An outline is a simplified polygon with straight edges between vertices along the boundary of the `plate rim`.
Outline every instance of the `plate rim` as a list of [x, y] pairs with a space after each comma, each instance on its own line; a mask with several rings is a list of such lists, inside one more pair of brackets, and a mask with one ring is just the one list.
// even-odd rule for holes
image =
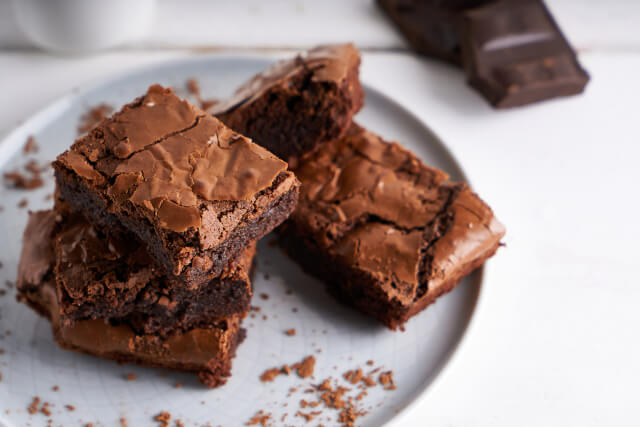
[[[226, 53], [207, 53], [161, 60], [148, 64], [138, 66], [112, 74], [108, 78], [96, 77], [69, 90], [33, 113], [24, 121], [11, 129], [0, 141], [0, 169], [4, 168], [6, 163], [20, 148], [33, 129], [37, 129], [50, 116], [66, 113], [65, 103], [67, 108], [75, 104], [80, 98], [122, 80], [146, 73], [158, 68], [167, 68], [183, 64], [233, 60], [250, 61], [265, 61], [274, 62], [281, 58], [290, 56], [291, 52], [274, 56], [255, 54], [224, 52]], [[469, 336], [477, 320], [480, 305], [485, 298], [485, 266], [483, 265], [471, 273], [477, 277], [477, 290], [471, 303], [471, 311], [459, 337], [437, 368], [431, 380], [425, 380], [421, 385], [421, 390], [389, 420], [384, 424], [388, 426], [399, 426], [408, 416], [416, 411], [419, 405], [428, 398], [440, 384], [460, 358], [460, 354], [468, 347]], [[439, 146], [447, 160], [452, 164], [463, 181], [473, 187], [461, 163], [447, 145], [431, 127], [415, 113], [386, 92], [369, 83], [365, 79], [361, 79], [363, 87], [388, 102], [401, 111], [420, 126], [422, 132], [429, 135]]]

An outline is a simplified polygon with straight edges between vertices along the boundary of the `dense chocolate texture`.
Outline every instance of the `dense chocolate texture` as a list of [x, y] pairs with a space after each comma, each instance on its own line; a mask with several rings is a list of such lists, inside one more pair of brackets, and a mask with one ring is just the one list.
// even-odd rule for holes
[[68, 324], [78, 320], [115, 317], [122, 318], [127, 317], [129, 322], [136, 324], [135, 329], [147, 333], [166, 333], [177, 327], [185, 329], [199, 323], [209, 323], [219, 318], [248, 311], [252, 292], [250, 274], [255, 252], [255, 243], [251, 244], [237, 260], [226, 267], [220, 276], [202, 285], [189, 287], [180, 282], [166, 277], [161, 269], [156, 268], [143, 245], [128, 232], [104, 233], [89, 224], [81, 215], [72, 215], [58, 221], [53, 242], [55, 261], [55, 276], [59, 297], [61, 321]]
[[54, 256], [49, 239], [61, 218], [52, 211], [42, 211], [31, 214], [24, 236], [24, 242], [18, 272], [17, 286], [19, 299], [50, 320], [56, 342], [63, 348], [90, 354], [120, 362], [131, 362], [163, 368], [198, 372], [200, 381], [211, 388], [225, 383], [230, 374], [231, 362], [237, 346], [246, 333], [239, 326], [243, 314], [236, 314], [209, 324], [201, 325], [188, 329], [177, 329], [165, 336], [138, 332], [123, 319], [89, 319], [67, 324], [61, 320], [59, 303], [54, 280]]
[[498, 108], [514, 107], [556, 97], [574, 95], [582, 92], [590, 78], [577, 61], [576, 55], [542, 1], [538, 0], [504, 0], [495, 2], [467, 11], [464, 15], [461, 30], [461, 42], [464, 67], [470, 84], [484, 95], [492, 105]]
[[346, 131], [354, 114], [362, 108], [364, 95], [358, 76], [360, 59], [358, 50], [351, 44], [317, 47], [291, 60], [278, 62], [240, 87], [231, 98], [218, 103], [209, 111], [234, 130], [248, 136], [281, 158], [294, 162], [297, 157], [313, 150], [324, 141], [338, 137]]
[[378, 0], [378, 4], [391, 19], [415, 51], [428, 56], [433, 56], [458, 65], [462, 65], [459, 31], [459, 20], [462, 11], [484, 4], [492, 0]]
[[487, 206], [464, 183], [447, 183], [448, 177], [444, 172], [426, 166], [412, 154], [395, 143], [389, 143], [354, 124], [343, 138], [329, 142], [320, 150], [302, 160], [295, 172], [302, 183], [300, 201], [293, 215], [279, 230], [280, 239], [287, 252], [309, 272], [324, 280], [330, 292], [341, 300], [378, 319], [392, 330], [397, 328], [440, 296], [454, 288], [459, 281], [495, 253], [505, 230]]
[[86, 136], [78, 140], [54, 162], [57, 183], [63, 198], [76, 210], [83, 213], [94, 224], [116, 230], [121, 225], [133, 232], [147, 245], [148, 253], [166, 273], [190, 286], [200, 285], [220, 275], [227, 264], [235, 259], [253, 241], [265, 235], [287, 218], [294, 207], [298, 197], [299, 183], [291, 171], [287, 171], [287, 164], [240, 134], [233, 132], [218, 120], [175, 96], [171, 90], [153, 85], [146, 94], [101, 123]]

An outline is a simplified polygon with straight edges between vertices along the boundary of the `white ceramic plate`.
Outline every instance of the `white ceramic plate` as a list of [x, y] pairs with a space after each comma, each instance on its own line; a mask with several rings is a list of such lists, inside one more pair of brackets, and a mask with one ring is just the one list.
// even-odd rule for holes
[[[70, 426], [90, 422], [98, 425], [115, 426], [123, 416], [130, 426], [151, 425], [153, 416], [164, 410], [187, 425], [241, 426], [261, 409], [272, 414], [273, 425], [304, 425], [303, 419], [295, 416], [301, 398], [312, 400], [314, 396], [304, 393], [305, 386], [330, 377], [338, 379], [344, 371], [358, 367], [372, 369], [364, 363], [369, 360], [393, 372], [397, 386], [396, 391], [384, 391], [379, 387], [372, 388], [358, 406], [369, 412], [358, 420], [358, 425], [377, 426], [387, 423], [418, 399], [440, 373], [459, 343], [469, 323], [479, 294], [482, 271], [476, 272], [455, 289], [408, 323], [405, 332], [391, 332], [374, 321], [335, 303], [325, 292], [321, 283], [305, 274], [277, 248], [270, 247], [268, 235], [260, 244], [255, 286], [256, 294], [267, 293], [270, 299], [255, 297], [254, 304], [262, 310], [243, 322], [249, 333], [234, 361], [232, 376], [224, 387], [212, 391], [201, 387], [193, 375], [119, 364], [62, 350], [53, 342], [48, 322], [14, 299], [14, 288], [0, 299], [0, 347], [6, 351], [0, 355], [0, 424], [8, 426], [45, 425], [48, 418], [43, 414], [29, 415], [26, 409], [34, 396], [50, 403], [54, 425]], [[65, 97], [33, 117], [0, 143], [0, 169], [4, 172], [22, 165], [32, 158], [48, 163], [75, 140], [79, 118], [89, 107], [105, 102], [117, 107], [143, 93], [150, 84], [158, 82], [184, 91], [186, 79], [198, 78], [205, 98], [228, 96], [236, 86], [269, 63], [265, 58], [211, 57], [174, 62], [127, 74], [91, 89]], [[387, 138], [398, 140], [427, 163], [445, 170], [456, 180], [464, 179], [462, 171], [447, 150], [430, 131], [409, 112], [371, 88], [366, 87], [366, 107], [357, 115], [357, 122]], [[0, 188], [0, 203], [5, 208], [0, 214], [0, 289], [6, 280], [14, 281], [28, 209], [48, 208], [52, 203], [44, 198], [53, 190], [53, 177], [49, 172], [46, 186], [31, 192]], [[259, 377], [265, 369], [296, 362], [311, 354], [317, 358], [314, 379], [302, 380], [295, 375], [281, 376], [271, 383], [261, 383]], [[27, 157], [21, 151], [28, 135], [34, 135], [41, 150]], [[336, 412], [326, 410], [309, 425], [334, 425]], [[17, 208], [18, 201], [27, 197], [28, 208]], [[296, 328], [297, 334], [291, 337], [283, 333], [288, 328]], [[136, 381], [124, 380], [128, 373], [136, 373]], [[290, 396], [288, 390], [297, 385], [300, 389]], [[67, 404], [75, 406], [75, 412], [64, 409]], [[289, 413], [286, 422], [280, 422], [283, 413]]]

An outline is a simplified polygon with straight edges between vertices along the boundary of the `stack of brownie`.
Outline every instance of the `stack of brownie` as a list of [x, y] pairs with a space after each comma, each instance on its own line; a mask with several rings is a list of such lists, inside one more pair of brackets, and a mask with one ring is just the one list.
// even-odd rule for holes
[[168, 90], [154, 84], [147, 93], [95, 127], [88, 135], [78, 140], [54, 162], [57, 187], [56, 203], [53, 210], [31, 213], [26, 231], [17, 280], [20, 298], [50, 320], [59, 346], [120, 361], [128, 361], [166, 368], [198, 372], [200, 381], [211, 388], [224, 383], [229, 375], [232, 357], [245, 332], [239, 325], [248, 312], [253, 291], [251, 283], [257, 240], [275, 228], [290, 215], [297, 201], [300, 183], [282, 160]]
[[316, 48], [295, 59], [277, 63], [245, 84], [229, 99], [214, 106], [212, 113], [230, 126], [286, 159], [302, 183], [299, 203], [293, 214], [278, 230], [282, 247], [308, 272], [323, 280], [329, 291], [341, 301], [379, 320], [390, 329], [402, 328], [406, 321], [429, 305], [439, 296], [453, 289], [463, 278], [496, 252], [505, 231], [491, 210], [466, 184], [450, 182], [446, 173], [423, 164], [418, 158], [398, 144], [386, 141], [352, 121], [353, 115], [363, 107], [363, 91], [358, 79], [359, 53], [352, 44]]
[[52, 321], [56, 341], [63, 347], [112, 359], [196, 372], [207, 386], [221, 385], [229, 375], [231, 358], [244, 333], [239, 324], [249, 309], [252, 294], [251, 275], [258, 239], [277, 227], [281, 246], [310, 273], [322, 279], [335, 297], [396, 330], [495, 253], [505, 232], [489, 207], [463, 183], [448, 182], [448, 174], [426, 165], [400, 145], [386, 141], [355, 123], [352, 118], [363, 106], [364, 92], [359, 81], [360, 54], [352, 44], [316, 48], [291, 60], [278, 62], [240, 87], [234, 95], [205, 112], [176, 97], [171, 90], [155, 85], [144, 95], [95, 127], [54, 161], [57, 195], [54, 209], [31, 214], [25, 235], [18, 280], [20, 298]]

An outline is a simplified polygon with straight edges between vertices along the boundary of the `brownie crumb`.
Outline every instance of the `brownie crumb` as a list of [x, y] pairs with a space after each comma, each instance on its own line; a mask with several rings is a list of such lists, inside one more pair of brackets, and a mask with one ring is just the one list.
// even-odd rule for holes
[[7, 289], [12, 289], [14, 287], [14, 283], [13, 282], [9, 280], [5, 280], [5, 285]]
[[182, 388], [182, 383], [178, 382], [175, 383], [175, 388]]
[[269, 299], [269, 295], [265, 293], [261, 293], [260, 296], [260, 298], [264, 300], [268, 300]]
[[40, 401], [39, 397], [35, 396], [30, 404], [27, 409], [28, 413], [32, 415], [38, 412], [38, 408]]
[[93, 107], [91, 109], [81, 116], [79, 124], [77, 128], [78, 136], [86, 133], [89, 131], [110, 115], [113, 110], [113, 107], [104, 103]]
[[293, 328], [286, 330], [285, 333], [287, 336], [295, 336], [296, 334], [296, 330]]
[[67, 405], [64, 406], [67, 410], [71, 412], [75, 411], [75, 406], [67, 404]]
[[32, 176], [27, 176], [19, 171], [14, 169], [14, 171], [5, 173], [4, 178], [7, 182], [7, 187], [12, 188], [23, 190], [31, 190], [39, 188], [44, 185], [44, 183], [40, 175], [39, 171], [34, 172], [29, 170], [28, 171]]
[[260, 376], [260, 380], [263, 382], [270, 382], [274, 380], [276, 376], [284, 372], [281, 368], [272, 368], [265, 371], [264, 371], [262, 375]]
[[33, 136], [29, 136], [24, 146], [23, 151], [25, 154], [28, 153], [32, 153], [36, 152], [40, 149], [39, 148], [34, 137]]
[[361, 381], [363, 377], [363, 373], [361, 369], [359, 368], [355, 370], [353, 370], [347, 371], [347, 372], [343, 374], [343, 376], [346, 380], [352, 384], [356, 384]]
[[93, 423], [88, 423], [84, 425], [86, 426], [84, 427], [94, 427]]
[[51, 412], [49, 408], [50, 403], [48, 402], [44, 402], [40, 410], [45, 416], [51, 416]]
[[53, 392], [54, 391], [55, 392], [59, 391], [59, 386], [55, 385], [52, 387]]
[[0, 372], [0, 382], [1, 382], [3, 377], [2, 376], [2, 372]]
[[263, 277], [264, 277], [265, 280], [269, 280], [270, 276], [269, 273], [264, 273]]
[[7, 291], [4, 289], [0, 289], [0, 297], [4, 297], [2, 296], [6, 295]]
[[308, 356], [301, 362], [297, 363], [291, 366], [297, 371], [297, 374], [302, 378], [306, 378], [312, 376], [313, 374], [316, 360], [314, 356]]
[[175, 427], [184, 427], [184, 425], [182, 421], [180, 420], [176, 420], [175, 425]]
[[287, 289], [285, 292], [286, 295], [290, 295], [293, 294], [293, 290], [291, 289]]
[[395, 381], [394, 383], [393, 375], [392, 371], [385, 371], [387, 372], [382, 372], [379, 376], [379, 382], [383, 387], [386, 390], [395, 390], [396, 388]]
[[127, 379], [125, 380], [131, 381], [136, 380], [137, 377], [136, 376], [134, 373], [129, 373], [125, 378]]
[[21, 199], [17, 205], [20, 208], [25, 208], [28, 204], [28, 200], [23, 198], [22, 201]]
[[373, 366], [374, 365], [374, 361], [373, 360], [369, 360], [365, 363], [369, 366]]
[[251, 426], [258, 425], [258, 424], [263, 427], [266, 427], [270, 425], [271, 418], [271, 414], [270, 413], [266, 413], [262, 410], [261, 410], [253, 416], [247, 423], [244, 424], [247, 426]]
[[124, 418], [120, 418], [120, 423], [121, 427], [128, 427], [128, 424], [126, 419]]
[[292, 310], [293, 313], [297, 313], [298, 311], [299, 310], [295, 307], [293, 307]]
[[169, 412], [168, 412], [163, 411], [154, 417], [154, 420], [160, 423], [159, 426], [162, 427], [168, 427], [171, 416]]
[[309, 422], [313, 420], [316, 416], [321, 414], [323, 412], [319, 411], [314, 411], [307, 413], [305, 413], [301, 411], [297, 411], [295, 415], [304, 418], [306, 422]]

